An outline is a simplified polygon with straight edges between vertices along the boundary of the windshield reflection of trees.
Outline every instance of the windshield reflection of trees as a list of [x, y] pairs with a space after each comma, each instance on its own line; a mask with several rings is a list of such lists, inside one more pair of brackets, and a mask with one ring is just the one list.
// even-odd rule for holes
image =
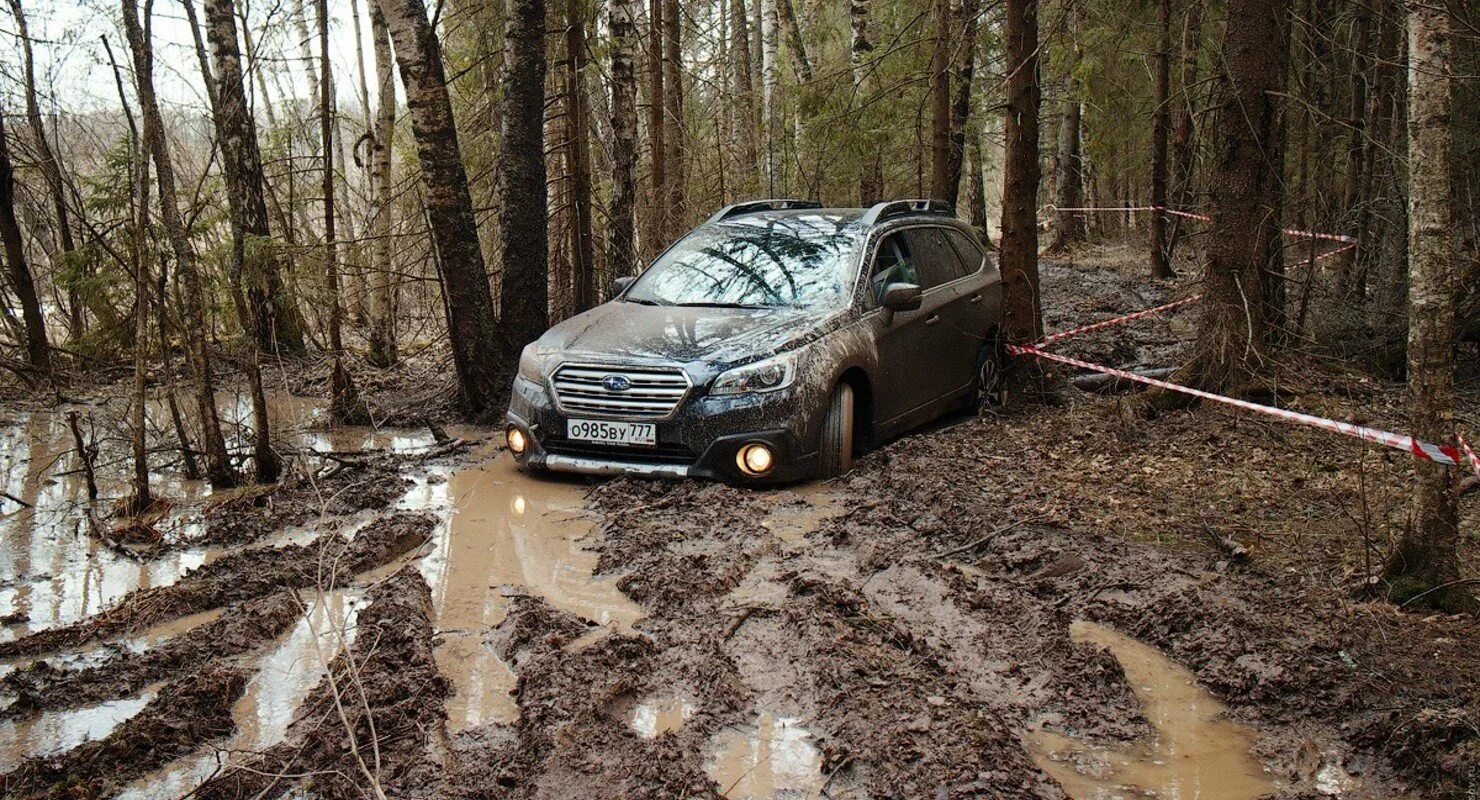
[[805, 306], [842, 290], [843, 266], [856, 238], [843, 232], [844, 224], [824, 217], [802, 217], [741, 226], [726, 226], [720, 231], [702, 233], [654, 270], [644, 296], [672, 303], [717, 303], [774, 306]]

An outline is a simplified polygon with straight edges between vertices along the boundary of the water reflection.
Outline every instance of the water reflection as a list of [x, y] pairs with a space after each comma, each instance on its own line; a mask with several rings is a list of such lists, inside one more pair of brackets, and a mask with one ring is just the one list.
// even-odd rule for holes
[[711, 754], [705, 770], [718, 787], [720, 795], [730, 800], [777, 800], [818, 796], [824, 786], [820, 753], [810, 740], [811, 734], [793, 718], [779, 717], [763, 711], [753, 726], [719, 732], [711, 743]]

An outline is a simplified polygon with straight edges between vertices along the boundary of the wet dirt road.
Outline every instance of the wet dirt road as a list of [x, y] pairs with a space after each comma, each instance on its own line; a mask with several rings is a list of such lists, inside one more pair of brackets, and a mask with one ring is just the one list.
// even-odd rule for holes
[[[371, 520], [429, 513], [425, 542], [324, 589], [304, 588], [282, 598], [272, 626], [243, 627], [243, 612], [276, 596], [175, 617], [127, 635], [4, 661], [21, 686], [63, 686], [38, 661], [71, 675], [126, 670], [140, 676], [102, 702], [6, 712], [0, 723], [0, 772], [91, 742], [106, 749], [150, 720], [155, 696], [209, 665], [192, 657], [192, 638], [242, 628], [250, 634], [224, 661], [247, 678], [229, 702], [229, 733], [200, 739], [154, 767], [98, 787], [135, 800], [180, 797], [205, 782], [204, 797], [272, 752], [309, 751], [290, 773], [302, 775], [349, 765], [302, 743], [344, 740], [342, 724], [310, 712], [346, 675], [365, 685], [374, 730], [423, 734], [381, 743], [378, 780], [388, 796], [838, 798], [942, 796], [1243, 799], [1302, 796], [1395, 797], [1407, 792], [1380, 760], [1315, 712], [1275, 714], [1268, 692], [1326, 696], [1298, 659], [1336, 652], [1283, 629], [1258, 598], [1273, 591], [1269, 577], [1213, 572], [1205, 554], [1168, 553], [1103, 535], [1026, 523], [1008, 527], [979, 490], [994, 462], [978, 458], [951, 484], [931, 479], [928, 465], [941, 430], [869, 458], [847, 480], [758, 493], [702, 483], [591, 482], [527, 477], [489, 444], [416, 460], [435, 445], [425, 433], [348, 430], [306, 441], [324, 449], [397, 451], [406, 485], [387, 508], [326, 515], [257, 543], [175, 548], [143, 560], [123, 557], [79, 528], [76, 481], [48, 481], [67, 456], [54, 422], [28, 418], [4, 430], [28, 455], [5, 462], [7, 484], [36, 506], [0, 516], [1, 603], [9, 639], [87, 619], [146, 586], [169, 585], [240, 550], [358, 536]], [[384, 667], [358, 619], [412, 613], [398, 630], [416, 630], [417, 591], [425, 591], [424, 635]], [[375, 700], [374, 686], [415, 669], [421, 651], [435, 680], [401, 701]], [[359, 796], [344, 785], [296, 777], [265, 797], [300, 790], [326, 797]], [[167, 524], [195, 525], [205, 488], [174, 486], [182, 502]], [[1207, 634], [1235, 620], [1247, 632], [1248, 644]]]

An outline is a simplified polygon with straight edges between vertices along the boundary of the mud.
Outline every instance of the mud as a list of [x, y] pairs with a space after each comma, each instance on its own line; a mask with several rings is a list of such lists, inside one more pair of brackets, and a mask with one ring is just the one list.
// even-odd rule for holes
[[[338, 571], [349, 591], [305, 602], [325, 610], [255, 628], [239, 610], [270, 599], [319, 563], [318, 546], [368, 515], [352, 514], [301, 527], [279, 516], [217, 550], [177, 550], [138, 566], [109, 551], [42, 564], [30, 554], [59, 552], [47, 538], [77, 535], [66, 521], [0, 528], [0, 611], [29, 614], [9, 653], [57, 652], [46, 667], [15, 657], [3, 692], [27, 722], [69, 731], [16, 745], [67, 760], [158, 716], [160, 696], [220, 665], [200, 658], [212, 625], [238, 653], [228, 666], [252, 678], [217, 726], [188, 730], [125, 789], [130, 800], [180, 797], [212, 777], [207, 796], [274, 796], [438, 798], [1032, 798], [1165, 796], [1459, 800], [1480, 790], [1478, 624], [1357, 598], [1405, 522], [1411, 461], [1212, 408], [1139, 421], [1123, 414], [1123, 400], [1066, 391], [1059, 405], [980, 418], [953, 418], [864, 455], [851, 475], [831, 483], [757, 492], [695, 482], [539, 480], [514, 473], [497, 450], [419, 449], [341, 471], [306, 449], [400, 448], [369, 438], [302, 445], [301, 459], [322, 469], [315, 481], [353, 480], [386, 462], [412, 482], [392, 520], [410, 512], [430, 546], [384, 557], [378, 569]], [[1121, 253], [1086, 251], [1078, 264], [1044, 263], [1050, 327], [1067, 327], [1183, 295], [1188, 283], [1147, 283]], [[1327, 416], [1401, 428], [1402, 390], [1291, 355], [1281, 365], [1280, 402]], [[1174, 365], [1185, 351], [1184, 318], [1170, 317], [1065, 342], [1065, 351], [1138, 368]], [[234, 515], [277, 514], [285, 493], [217, 499]], [[53, 701], [76, 679], [78, 697], [110, 697], [111, 707]], [[101, 772], [73, 776], [114, 790], [126, 779]], [[1465, 531], [1480, 523], [1473, 494], [1460, 505]], [[154, 568], [158, 581], [132, 594], [140, 573]], [[241, 547], [289, 536], [284, 548]], [[1467, 564], [1480, 555], [1466, 538]]]
[[424, 784], [433, 765], [427, 757], [445, 717], [441, 704], [447, 687], [437, 672], [432, 652], [431, 606], [429, 588], [417, 570], [409, 566], [370, 591], [367, 605], [359, 612], [354, 645], [330, 664], [327, 676], [301, 706], [285, 742], [227, 768], [224, 774], [203, 784], [195, 795], [205, 799], [280, 795], [295, 787], [323, 798], [359, 798], [370, 781], [386, 796], [401, 797]]
[[341, 536], [327, 536], [306, 545], [289, 545], [279, 548], [256, 548], [230, 553], [191, 572], [171, 585], [135, 592], [105, 614], [70, 625], [34, 633], [10, 642], [0, 643], [0, 658], [40, 654], [64, 647], [74, 647], [99, 638], [136, 631], [158, 623], [234, 603], [271, 595], [282, 589], [342, 585], [358, 573], [377, 567], [425, 542], [435, 523], [430, 515], [393, 514], [365, 525], [351, 540]]
[[174, 636], [142, 652], [130, 652], [83, 669], [58, 668], [43, 660], [6, 675], [0, 683], [0, 691], [13, 695], [15, 700], [0, 713], [0, 717], [24, 716], [34, 712], [102, 702], [126, 697], [182, 671], [192, 671], [219, 659], [228, 659], [250, 651], [287, 630], [301, 615], [301, 601], [287, 590], [233, 605], [216, 619]]
[[245, 688], [246, 676], [230, 668], [210, 667], [167, 685], [141, 711], [100, 740], [84, 743], [60, 755], [34, 759], [0, 777], [0, 785], [7, 797], [98, 797], [126, 782], [196, 748], [201, 743], [231, 732], [230, 706]]

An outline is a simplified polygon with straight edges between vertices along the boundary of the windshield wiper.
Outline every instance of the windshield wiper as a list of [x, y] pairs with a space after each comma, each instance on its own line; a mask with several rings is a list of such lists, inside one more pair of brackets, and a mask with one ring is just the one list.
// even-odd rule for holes
[[643, 298], [623, 298], [623, 302], [652, 306], [666, 306], [671, 304]]
[[713, 302], [705, 301], [703, 302], [694, 302], [676, 303], [672, 305], [683, 307], [701, 307], [724, 308], [749, 309], [766, 309], [777, 308], [780, 306], [723, 302]]

